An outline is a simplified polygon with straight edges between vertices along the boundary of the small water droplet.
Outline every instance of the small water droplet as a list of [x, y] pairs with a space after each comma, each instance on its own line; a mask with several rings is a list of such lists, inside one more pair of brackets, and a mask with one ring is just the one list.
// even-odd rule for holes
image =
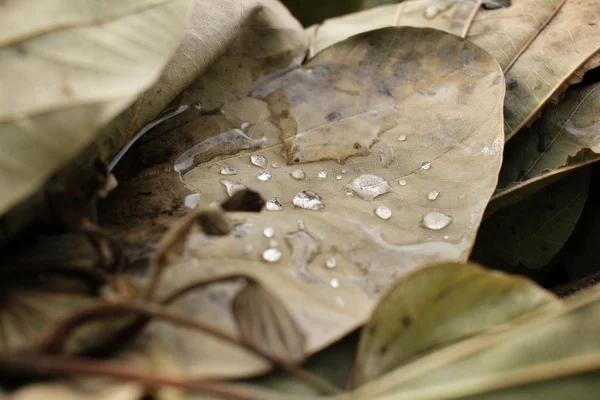
[[275, 232], [274, 228], [270, 227], [265, 227], [263, 231], [263, 235], [268, 238], [272, 238], [274, 236]]
[[352, 180], [346, 187], [352, 191], [364, 200], [371, 201], [378, 196], [387, 193], [389, 189], [388, 183], [382, 178], [376, 175], [366, 174], [368, 175], [363, 175]]
[[194, 209], [196, 208], [200, 200], [200, 194], [197, 193], [186, 196], [184, 200], [184, 204], [187, 208]]
[[273, 177], [272, 176], [269, 170], [265, 169], [264, 169], [260, 171], [259, 172], [257, 175], [257, 179], [264, 182], [269, 180]]
[[284, 208], [279, 198], [272, 198], [266, 202], [266, 209], [270, 211], [280, 211]]
[[431, 163], [429, 162], [423, 162], [421, 166], [421, 169], [426, 170], [430, 169], [431, 165]]
[[445, 228], [451, 223], [453, 219], [449, 216], [445, 214], [438, 212], [430, 212], [423, 216], [422, 223], [423, 227], [434, 230], [440, 230]]
[[267, 164], [267, 160], [264, 156], [260, 155], [252, 155], [250, 158], [252, 164], [261, 168], [262, 169], [266, 169]]
[[227, 192], [229, 196], [234, 196], [232, 195], [239, 191], [246, 189], [246, 188], [247, 187], [242, 184], [233, 181], [222, 179], [218, 182], [225, 186]]
[[327, 172], [323, 170], [322, 170], [320, 171], [319, 171], [317, 176], [318, 176], [319, 179], [326, 179], [327, 177]]
[[294, 205], [300, 208], [311, 210], [321, 210], [325, 207], [321, 197], [318, 194], [311, 191], [301, 191], [294, 197], [293, 202]]
[[231, 167], [228, 166], [221, 168], [220, 173], [222, 175], [235, 175], [239, 172], [237, 170]]
[[282, 254], [280, 250], [277, 248], [272, 247], [264, 251], [262, 255], [264, 260], [271, 263], [274, 263], [280, 260]]
[[407, 137], [405, 134], [400, 135], [397, 139], [399, 141], [405, 141]]
[[374, 211], [375, 214], [380, 218], [386, 220], [390, 219], [392, 215], [392, 212], [388, 207], [384, 206], [378, 206]]
[[305, 174], [303, 170], [299, 169], [295, 170], [291, 173], [292, 178], [296, 180], [304, 180], [305, 178]]
[[197, 104], [193, 104], [193, 107], [198, 110], [202, 110], [202, 104], [200, 103], [195, 103]]
[[402, 180], [399, 180], [399, 184], [402, 186], [406, 186], [407, 184], [407, 183], [404, 179], [400, 179]]
[[346, 174], [347, 173], [347, 169], [342, 169], [341, 172], [342, 174]]
[[447, 235], [443, 235], [445, 236], [443, 237], [445, 240], [449, 240], [451, 238]]
[[462, 194], [457, 197], [462, 200], [463, 199], [467, 196], [464, 194]]
[[340, 284], [338, 280], [339, 279], [333, 278], [330, 282], [330, 286], [333, 288], [339, 288]]
[[431, 201], [433, 201], [437, 199], [440, 193], [439, 192], [439, 191], [434, 190], [430, 192], [429, 191], [427, 198]]
[[297, 226], [300, 231], [306, 230], [305, 229], [305, 224], [303, 220], [302, 219], [298, 219], [297, 222]]
[[337, 261], [335, 257], [331, 257], [327, 259], [325, 263], [326, 267], [331, 269], [336, 267], [337, 265]]
[[351, 190], [347, 189], [345, 192], [346, 196], [351, 197], [355, 196], [354, 195], [354, 194]]
[[271, 166], [272, 168], [276, 169], [281, 167], [281, 164], [277, 163], [272, 163]]
[[337, 175], [336, 178], [336, 180], [341, 180], [343, 178], [342, 175]]

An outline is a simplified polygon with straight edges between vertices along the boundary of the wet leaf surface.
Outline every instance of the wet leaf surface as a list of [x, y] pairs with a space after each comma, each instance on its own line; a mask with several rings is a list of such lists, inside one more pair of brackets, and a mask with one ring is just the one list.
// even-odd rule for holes
[[425, 268], [398, 281], [380, 301], [373, 313], [369, 322], [362, 331], [355, 368], [356, 385], [361, 385], [429, 353], [470, 337], [494, 327], [509, 323], [541, 307], [560, 308], [560, 302], [551, 294], [525, 279], [488, 271], [474, 264], [444, 264], [438, 266]]

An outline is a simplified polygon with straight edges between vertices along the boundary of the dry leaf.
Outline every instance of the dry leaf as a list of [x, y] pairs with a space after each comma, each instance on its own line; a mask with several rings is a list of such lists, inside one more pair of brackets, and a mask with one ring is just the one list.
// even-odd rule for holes
[[526, 198], [518, 203], [498, 211], [481, 224], [471, 258], [487, 266], [517, 273], [523, 273], [523, 268], [534, 269], [544, 268], [560, 250], [572, 234], [586, 202], [590, 181], [590, 170], [586, 168], [578, 171]]
[[362, 331], [355, 368], [356, 384], [361, 385], [417, 358], [492, 328], [515, 320], [543, 306], [559, 308], [561, 304], [555, 296], [525, 279], [488, 271], [473, 264], [444, 264], [423, 269], [398, 281], [380, 301], [369, 321]]
[[507, 90], [504, 113], [505, 117], [505, 128], [508, 140], [515, 135], [518, 130], [533, 120], [544, 105], [575, 72], [581, 73], [580, 69], [600, 48], [600, 25], [596, 24], [600, 16], [600, 3], [594, 0], [568, 0], [549, 24], [523, 53], [506, 74]]
[[33, 194], [56, 171], [93, 141], [99, 129], [135, 100], [139, 94], [153, 84], [178, 45], [191, 11], [191, 0], [149, 1], [128, 1], [103, 2], [102, 7], [93, 6], [71, 7], [66, 2], [56, 1], [48, 9], [62, 12], [44, 12], [44, 5], [34, 16], [28, 4], [16, 1], [4, 4], [0, 18], [0, 53], [4, 70], [1, 74], [0, 92], [10, 94], [4, 98], [0, 115], [0, 130], [3, 140], [3, 167], [0, 171], [0, 188], [4, 195], [0, 204], [0, 213], [4, 213]]
[[300, 362], [304, 359], [305, 337], [300, 328], [280, 300], [255, 283], [250, 282], [236, 295], [233, 304], [233, 314], [241, 334], [242, 340], [266, 355], [285, 364], [295, 364]]

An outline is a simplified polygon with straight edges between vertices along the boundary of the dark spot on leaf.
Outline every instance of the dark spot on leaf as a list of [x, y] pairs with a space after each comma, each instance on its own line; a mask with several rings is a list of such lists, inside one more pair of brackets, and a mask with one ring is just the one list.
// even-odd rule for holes
[[512, 78], [508, 80], [507, 87], [509, 90], [513, 90], [517, 88], [518, 86], [518, 81], [514, 78]]
[[386, 345], [383, 345], [379, 350], [378, 352], [380, 356], [385, 355], [389, 349], [390, 348]]
[[226, 211], [256, 212], [260, 212], [264, 206], [265, 202], [263, 198], [258, 193], [248, 189], [244, 189], [236, 192], [226, 201], [221, 205], [222, 209]]
[[542, 243], [540, 246], [540, 250], [545, 252], [549, 250], [549, 248], [547, 244], [546, 243]]
[[225, 217], [221, 212], [214, 210], [208, 210], [202, 212], [197, 216], [196, 221], [199, 226], [203, 232], [207, 235], [212, 236], [220, 236], [227, 235], [230, 231], [230, 227], [229, 223]]
[[356, 142], [355, 142], [353, 146], [355, 150], [356, 149], [358, 150], [362, 148], [362, 145], [360, 143]]
[[401, 323], [404, 328], [408, 328], [412, 323], [412, 319], [407, 315], [403, 315]]
[[332, 112], [331, 112], [325, 116], [325, 119], [330, 122], [334, 121], [340, 118], [341, 116], [341, 115], [339, 112], [335, 111]]

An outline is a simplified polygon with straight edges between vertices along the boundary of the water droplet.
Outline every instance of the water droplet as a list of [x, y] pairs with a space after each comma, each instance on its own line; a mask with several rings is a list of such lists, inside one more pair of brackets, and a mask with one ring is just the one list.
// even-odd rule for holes
[[443, 237], [445, 240], [449, 240], [451, 238], [447, 235], [443, 235], [445, 236]]
[[270, 211], [280, 211], [284, 208], [279, 198], [272, 198], [266, 202], [266, 209]]
[[252, 164], [261, 168], [262, 169], [266, 169], [267, 164], [267, 160], [264, 156], [260, 155], [252, 155], [250, 158]]
[[437, 199], [440, 193], [439, 192], [439, 191], [434, 190], [430, 192], [429, 191], [427, 198], [431, 201], [433, 201]]
[[297, 222], [297, 226], [300, 231], [306, 230], [305, 229], [305, 224], [303, 220], [302, 219], [298, 219]]
[[423, 162], [421, 166], [421, 169], [426, 170], [430, 169], [431, 165], [431, 163], [429, 162]]
[[281, 167], [281, 164], [277, 163], [272, 163], [271, 166], [272, 168], [276, 169]]
[[388, 207], [384, 206], [378, 206], [374, 211], [375, 214], [380, 218], [386, 220], [390, 219], [392, 215], [392, 212]]
[[198, 110], [202, 110], [202, 104], [200, 103], [195, 103], [197, 104], [193, 104], [193, 107]]
[[311, 210], [321, 210], [325, 207], [321, 197], [318, 194], [311, 191], [301, 191], [294, 197], [293, 202], [294, 205], [301, 208]]
[[346, 196], [351, 197], [355, 196], [354, 195], [354, 194], [351, 190], [347, 189], [345, 192]]
[[274, 236], [275, 232], [274, 228], [270, 227], [265, 227], [263, 231], [263, 235], [268, 238], [272, 238]]
[[264, 169], [260, 171], [259, 172], [257, 176], [258, 180], [263, 181], [263, 182], [266, 181], [270, 180], [272, 177], [272, 176], [269, 170]]
[[368, 175], [363, 175], [352, 180], [346, 187], [352, 191], [364, 200], [371, 201], [378, 196], [388, 192], [389, 186], [387, 182], [382, 178], [376, 175], [366, 174]]
[[305, 178], [305, 174], [303, 170], [297, 169], [298, 170], [294, 170], [291, 174], [292, 178], [296, 180], [304, 180]]
[[331, 269], [336, 267], [337, 265], [337, 261], [335, 257], [331, 257], [327, 259], [325, 263], [326, 267]]
[[428, 212], [423, 218], [422, 223], [423, 227], [434, 230], [439, 230], [443, 229], [449, 225], [452, 221], [451, 217], [445, 214], [438, 212]]
[[270, 248], [266, 250], [265, 250], [262, 255], [264, 260], [271, 263], [274, 263], [280, 260], [282, 254], [280, 250], [277, 248]]
[[347, 173], [347, 169], [342, 169], [341, 172], [342, 174], [346, 174]]
[[341, 180], [343, 178], [342, 175], [337, 175], [336, 178], [336, 180]]
[[231, 196], [237, 192], [241, 190], [247, 189], [245, 188], [247, 187], [242, 184], [233, 181], [222, 179], [218, 182], [225, 186], [228, 195]]
[[228, 166], [221, 168], [220, 173], [222, 175], [235, 175], [239, 172], [237, 170], [231, 167]]
[[333, 278], [330, 282], [330, 286], [333, 288], [339, 288], [340, 284], [338, 280], [339, 279]]
[[184, 204], [187, 208], [194, 209], [196, 208], [200, 200], [200, 194], [194, 193], [196, 194], [191, 194], [185, 197], [184, 202]]
[[399, 141], [405, 141], [407, 137], [405, 134], [400, 135], [397, 139]]
[[402, 180], [399, 180], [399, 184], [402, 186], [406, 186], [407, 184], [407, 183], [404, 179], [400, 179]]
[[317, 176], [318, 176], [319, 179], [326, 179], [327, 177], [327, 172], [323, 170], [322, 170], [320, 171], [319, 171]]

